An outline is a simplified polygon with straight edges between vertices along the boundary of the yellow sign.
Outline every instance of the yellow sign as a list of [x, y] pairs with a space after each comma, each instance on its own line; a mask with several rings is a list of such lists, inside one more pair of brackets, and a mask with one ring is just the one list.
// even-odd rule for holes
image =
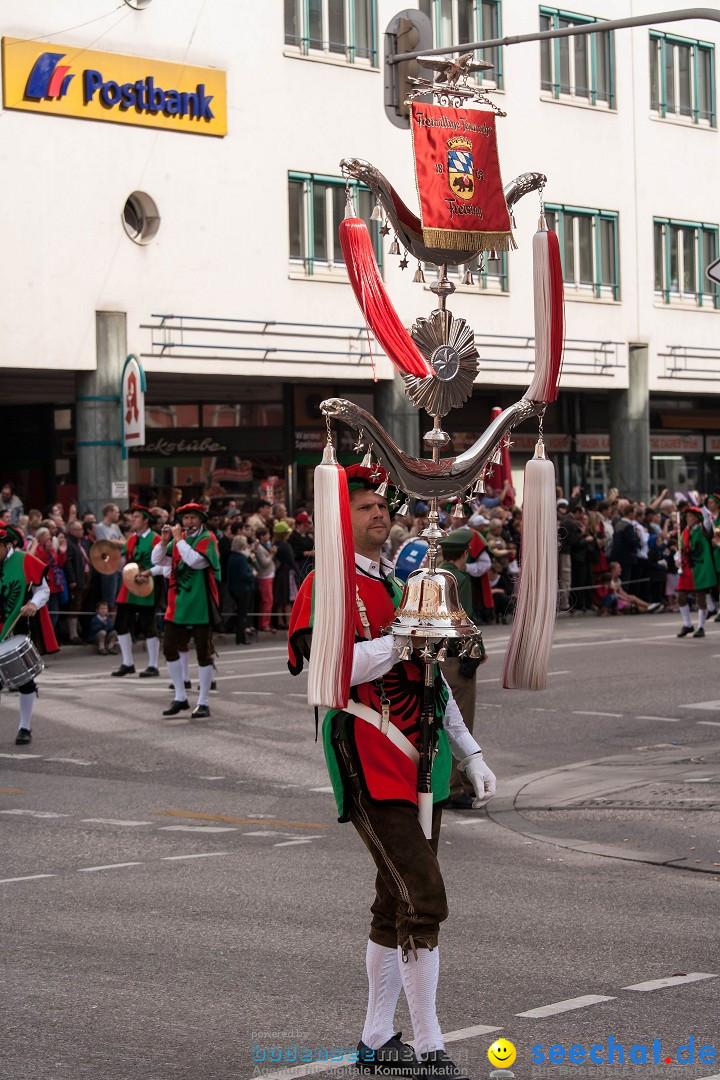
[[136, 125], [188, 133], [222, 136], [227, 135], [226, 77], [223, 71], [120, 55], [55, 44], [4, 37], [2, 41], [3, 103], [5, 108]]

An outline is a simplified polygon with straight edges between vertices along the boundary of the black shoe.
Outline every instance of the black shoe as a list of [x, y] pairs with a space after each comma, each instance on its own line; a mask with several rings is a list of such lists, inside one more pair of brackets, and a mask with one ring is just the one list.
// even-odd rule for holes
[[688, 635], [693, 633], [693, 626], [684, 626], [681, 630], [677, 635], [678, 638], [682, 638]]
[[[184, 681], [184, 687], [187, 691], [188, 690], [192, 688], [192, 683], [188, 680], [189, 681]], [[168, 685], [168, 689], [172, 690], [174, 689], [174, 685], [172, 682]]]
[[121, 662], [120, 666], [112, 671], [111, 675], [115, 677], [122, 677], [129, 674], [134, 674], [136, 669], [134, 665], [127, 665]]
[[206, 705], [197, 705], [193, 711], [191, 715], [191, 719], [204, 719], [210, 717], [210, 708]]
[[140, 678], [155, 677], [159, 677], [159, 671], [157, 667], [149, 666], [138, 674]]
[[400, 1076], [419, 1077], [423, 1074], [420, 1072], [421, 1066], [411, 1046], [401, 1041], [401, 1031], [387, 1042], [375, 1051], [362, 1041], [357, 1044], [358, 1060], [354, 1063], [359, 1072], [364, 1075], [378, 1074], [384, 1076]]
[[436, 1050], [422, 1056], [420, 1060], [422, 1070], [419, 1075], [425, 1080], [469, 1080], [466, 1074], [457, 1067], [448, 1056], [445, 1050]]
[[30, 743], [32, 738], [31, 730], [22, 728], [18, 730], [15, 742], [16, 745], [25, 745]]
[[189, 703], [187, 699], [182, 701], [174, 700], [171, 704], [168, 709], [164, 710], [162, 714], [164, 716], [172, 716], [176, 715], [180, 712], [189, 709]]
[[473, 808], [473, 803], [476, 797], [466, 793], [464, 793], [456, 798], [451, 798], [447, 805], [449, 809], [460, 809], [464, 810]]
[[213, 680], [210, 685], [209, 689], [211, 690], [209, 691], [217, 691], [217, 687], [216, 682], [217, 681]]
[[705, 633], [704, 628], [700, 627], [694, 632], [693, 637], [696, 638], [705, 638]]

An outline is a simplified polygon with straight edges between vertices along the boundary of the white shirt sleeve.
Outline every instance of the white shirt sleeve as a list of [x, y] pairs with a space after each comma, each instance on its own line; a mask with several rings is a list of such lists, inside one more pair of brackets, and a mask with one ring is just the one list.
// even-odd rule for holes
[[151, 560], [153, 567], [159, 566], [162, 567], [166, 565], [171, 566], [171, 558], [167, 552], [167, 545], [163, 544], [161, 540], [161, 542], [153, 546], [151, 553]]
[[32, 602], [38, 610], [39, 610], [47, 604], [50, 595], [50, 591], [48, 583], [46, 579], [44, 579], [38, 586], [33, 586], [33, 590], [30, 602]]
[[478, 578], [487, 572], [491, 566], [491, 557], [486, 549], [479, 555], [478, 559], [473, 562], [466, 563], [466, 571], [470, 576]]
[[203, 569], [209, 566], [210, 564], [206, 557], [196, 551], [184, 540], [177, 541], [178, 550], [184, 563], [194, 569]]
[[381, 637], [367, 641], [357, 642], [354, 647], [353, 662], [351, 677], [351, 685], [353, 686], [372, 681], [388, 673], [398, 661], [398, 656], [394, 649], [394, 641], [392, 635], [388, 634]]

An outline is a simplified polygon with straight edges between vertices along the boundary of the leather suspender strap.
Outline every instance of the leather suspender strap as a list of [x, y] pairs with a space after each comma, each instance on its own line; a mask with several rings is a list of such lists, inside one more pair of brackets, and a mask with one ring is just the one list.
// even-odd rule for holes
[[357, 716], [377, 729], [384, 732], [389, 740], [417, 766], [419, 762], [419, 753], [412, 743], [390, 720], [385, 731], [383, 719], [376, 711], [365, 705], [350, 701], [345, 711], [351, 715]]

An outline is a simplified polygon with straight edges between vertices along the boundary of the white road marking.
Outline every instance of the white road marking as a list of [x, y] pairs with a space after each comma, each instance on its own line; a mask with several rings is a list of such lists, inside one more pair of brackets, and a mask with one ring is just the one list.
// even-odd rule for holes
[[93, 872], [142, 865], [142, 862], [128, 862], [124, 863], [101, 865], [83, 868], [78, 868], [78, 872]]
[[476, 708], [502, 708], [503, 706], [498, 703], [477, 703]]
[[500, 682], [500, 678], [498, 676], [497, 678], [479, 679], [475, 680], [478, 684], [482, 683], [486, 684], [491, 683], [496, 683]]
[[583, 1008], [607, 1001], [616, 999], [612, 997], [599, 995], [587, 995], [561, 1001], [516, 1014], [517, 1017], [536, 1018], [543, 1018]]
[[715, 712], [720, 711], [720, 700], [697, 702], [679, 706], [680, 708], [687, 709], [695, 709], [703, 711], [713, 711]]
[[174, 825], [176, 826], [161, 827], [159, 831], [179, 831], [205, 833], [222, 833], [230, 831], [238, 831], [235, 827], [206, 826], [202, 825]]
[[8, 809], [6, 810], [0, 810], [0, 813], [8, 815], [21, 815], [39, 818], [54, 818], [69, 817], [70, 815], [66, 814], [51, 812], [36, 811], [28, 809]]
[[282, 833], [275, 831], [263, 830], [261, 831], [257, 831], [243, 832], [242, 835], [245, 836], [272, 836], [283, 835]]
[[199, 775], [195, 778], [197, 778], [209, 781], [215, 781], [222, 780], [226, 778], [225, 776], [207, 776]]
[[51, 762], [68, 763], [81, 766], [89, 766], [96, 763], [92, 761], [87, 761], [65, 757], [47, 757], [42, 760]]
[[720, 726], [720, 721], [705, 721], [701, 720], [696, 722], [698, 724], [708, 726]]
[[719, 977], [717, 974], [694, 972], [689, 974], [671, 976], [623, 987], [622, 990], [627, 990], [644, 992], [648, 992], [668, 987], [700, 981]]
[[683, 782], [692, 783], [699, 783], [712, 782], [717, 778], [713, 777], [708, 777], [704, 778], [686, 778]]
[[177, 861], [209, 857], [222, 856], [232, 854], [229, 852], [207, 852], [205, 853], [197, 853], [193, 854], [162, 857], [162, 861]]
[[122, 827], [132, 827], [152, 825], [154, 823], [150, 821], [126, 820], [116, 819], [94, 819], [81, 819], [81, 823], [94, 823], [105, 824]]
[[326, 786], [322, 787], [315, 787], [308, 789], [312, 792], [325, 793], [332, 793], [334, 789], [330, 786]]
[[487, 1034], [500, 1030], [501, 1027], [485, 1025], [476, 1025], [470, 1027], [449, 1032], [444, 1035], [445, 1042], [457, 1042]]
[[280, 847], [297, 845], [310, 843], [312, 840], [305, 838], [304, 839], [300, 839], [280, 842], [273, 845], [275, 847]]
[[573, 711], [573, 715], [606, 717], [611, 718], [622, 718], [624, 714], [606, 712], [583, 710]]
[[682, 718], [671, 718], [655, 716], [645, 715], [640, 715], [635, 717], [635, 719], [642, 720], [650, 720], [666, 722], [682, 722]]
[[[569, 670], [561, 670], [559, 671], [554, 671], [548, 672], [548, 676], [569, 674], [572, 672]], [[495, 1028], [490, 1030], [496, 1030]]]
[[[246, 690], [244, 691], [231, 691], [232, 694], [244, 695], [263, 696], [279, 696], [272, 692]], [[307, 695], [298, 695], [304, 697]]]
[[0, 753], [0, 758], [9, 758], [19, 760], [39, 759], [42, 756], [37, 754], [13, 753]]
[[39, 874], [35, 875], [31, 875], [23, 877], [10, 878], [6, 879], [0, 879], [0, 884], [4, 883], [8, 883], [49, 878], [57, 876], [53, 874]]
[[698, 1078], [698, 1080], [720, 1080], [720, 1073], [716, 1074], [712, 1074], [714, 1075]]

